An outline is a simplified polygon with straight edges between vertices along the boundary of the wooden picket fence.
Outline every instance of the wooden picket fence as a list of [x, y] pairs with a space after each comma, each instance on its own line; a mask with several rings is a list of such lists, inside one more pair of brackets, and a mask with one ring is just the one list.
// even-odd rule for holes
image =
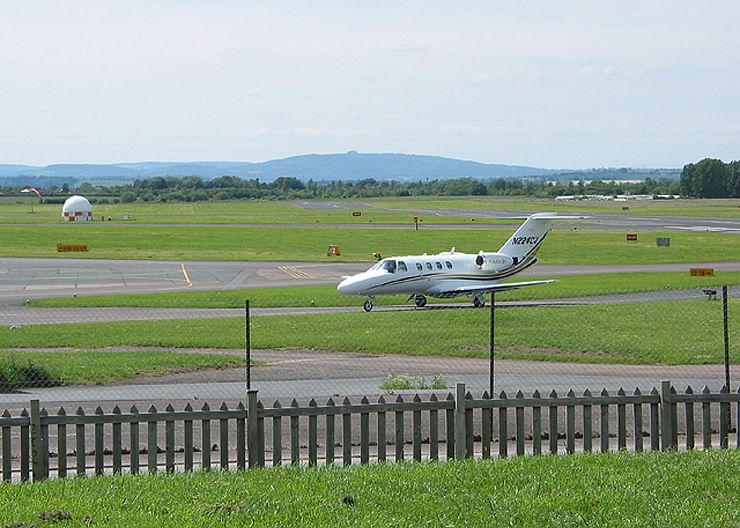
[[590, 393], [541, 396], [537, 391], [529, 398], [518, 392], [513, 398], [503, 393], [492, 399], [486, 392], [477, 400], [460, 384], [442, 399], [433, 393], [424, 401], [419, 395], [387, 401], [382, 396], [372, 403], [366, 398], [354, 403], [348, 397], [338, 403], [330, 398], [323, 406], [312, 400], [302, 407], [294, 400], [286, 407], [277, 402], [266, 408], [257, 397], [257, 391], [248, 391], [246, 408], [242, 403], [231, 409], [224, 404], [213, 410], [206, 404], [198, 411], [189, 404], [180, 412], [169, 405], [163, 412], [153, 407], [142, 413], [135, 407], [124, 413], [117, 407], [107, 414], [100, 408], [88, 415], [81, 408], [69, 415], [63, 408], [51, 415], [35, 401], [16, 417], [6, 411], [0, 417], [0, 464], [3, 481], [42, 480], [51, 477], [114, 473], [166, 472], [275, 466], [285, 463], [311, 465], [341, 463], [345, 465], [404, 460], [436, 460], [549, 453], [554, 454], [618, 450], [695, 449], [699, 438], [701, 447], [740, 448], [737, 426], [740, 413], [740, 391], [712, 393], [706, 387], [696, 395], [691, 388], [679, 395], [669, 382], [663, 382], [660, 391], [609, 394], [606, 390], [595, 396]]

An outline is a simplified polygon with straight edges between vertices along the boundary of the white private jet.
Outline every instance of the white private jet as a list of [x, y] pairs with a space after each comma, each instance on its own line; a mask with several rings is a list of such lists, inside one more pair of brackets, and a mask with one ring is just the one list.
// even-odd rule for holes
[[528, 217], [503, 246], [496, 253], [487, 253], [481, 250], [478, 254], [467, 254], [453, 250], [433, 255], [418, 255], [387, 258], [379, 261], [366, 271], [346, 278], [336, 287], [340, 293], [366, 296], [363, 308], [368, 312], [372, 310], [374, 297], [378, 295], [395, 294], [409, 294], [419, 308], [427, 304], [426, 296], [438, 298], [448, 298], [471, 294], [474, 307], [485, 307], [485, 293], [556, 282], [555, 280], [542, 280], [523, 282], [499, 283], [504, 279], [508, 278], [537, 263], [536, 253], [550, 230], [553, 220], [584, 219], [580, 216], [559, 216], [553, 213], [537, 213]]

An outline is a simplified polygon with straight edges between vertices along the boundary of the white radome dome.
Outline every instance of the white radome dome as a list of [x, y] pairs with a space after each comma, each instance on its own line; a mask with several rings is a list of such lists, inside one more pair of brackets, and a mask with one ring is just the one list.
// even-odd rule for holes
[[92, 208], [90, 202], [84, 197], [77, 195], [73, 195], [64, 202], [62, 210], [62, 217], [63, 221], [73, 222], [88, 221], [92, 220]]

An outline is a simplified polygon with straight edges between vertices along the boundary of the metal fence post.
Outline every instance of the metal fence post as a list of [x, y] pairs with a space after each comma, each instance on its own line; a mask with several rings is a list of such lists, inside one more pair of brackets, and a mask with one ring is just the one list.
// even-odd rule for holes
[[251, 390], [251, 325], [250, 302], [247, 298], [245, 301], [245, 345], [246, 367], [246, 387], [247, 391]]
[[454, 422], [455, 434], [455, 459], [462, 460], [466, 457], [466, 410], [465, 383], [459, 382], [456, 384], [455, 407], [455, 418]]
[[247, 393], [247, 444], [248, 466], [250, 468], [258, 467], [259, 463], [259, 450], [258, 417], [257, 390], [249, 390]]
[[495, 292], [491, 291], [490, 312], [490, 332], [489, 355], [489, 394], [492, 399], [495, 393], [494, 391], [495, 383], [495, 308]]
[[729, 349], [728, 315], [728, 290], [727, 286], [722, 286], [723, 306], [723, 313], [724, 335], [724, 353], [725, 375], [725, 384], [727, 387], [729, 392], [731, 386], [730, 383], [730, 372]]
[[664, 379], [661, 383], [661, 438], [662, 436], [661, 450], [665, 451], [677, 448], [676, 435], [676, 425], [674, 421], [675, 414], [671, 408], [676, 404], [672, 401], [671, 392], [671, 382]]

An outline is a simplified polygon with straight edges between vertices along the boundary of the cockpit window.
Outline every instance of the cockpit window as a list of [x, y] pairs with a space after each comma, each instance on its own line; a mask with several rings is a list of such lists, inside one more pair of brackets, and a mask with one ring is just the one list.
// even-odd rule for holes
[[407, 272], [407, 267], [404, 261], [398, 261], [398, 264], [397, 262], [399, 272]]
[[396, 261], [394, 260], [384, 260], [381, 268], [391, 273], [395, 273], [397, 268]]

